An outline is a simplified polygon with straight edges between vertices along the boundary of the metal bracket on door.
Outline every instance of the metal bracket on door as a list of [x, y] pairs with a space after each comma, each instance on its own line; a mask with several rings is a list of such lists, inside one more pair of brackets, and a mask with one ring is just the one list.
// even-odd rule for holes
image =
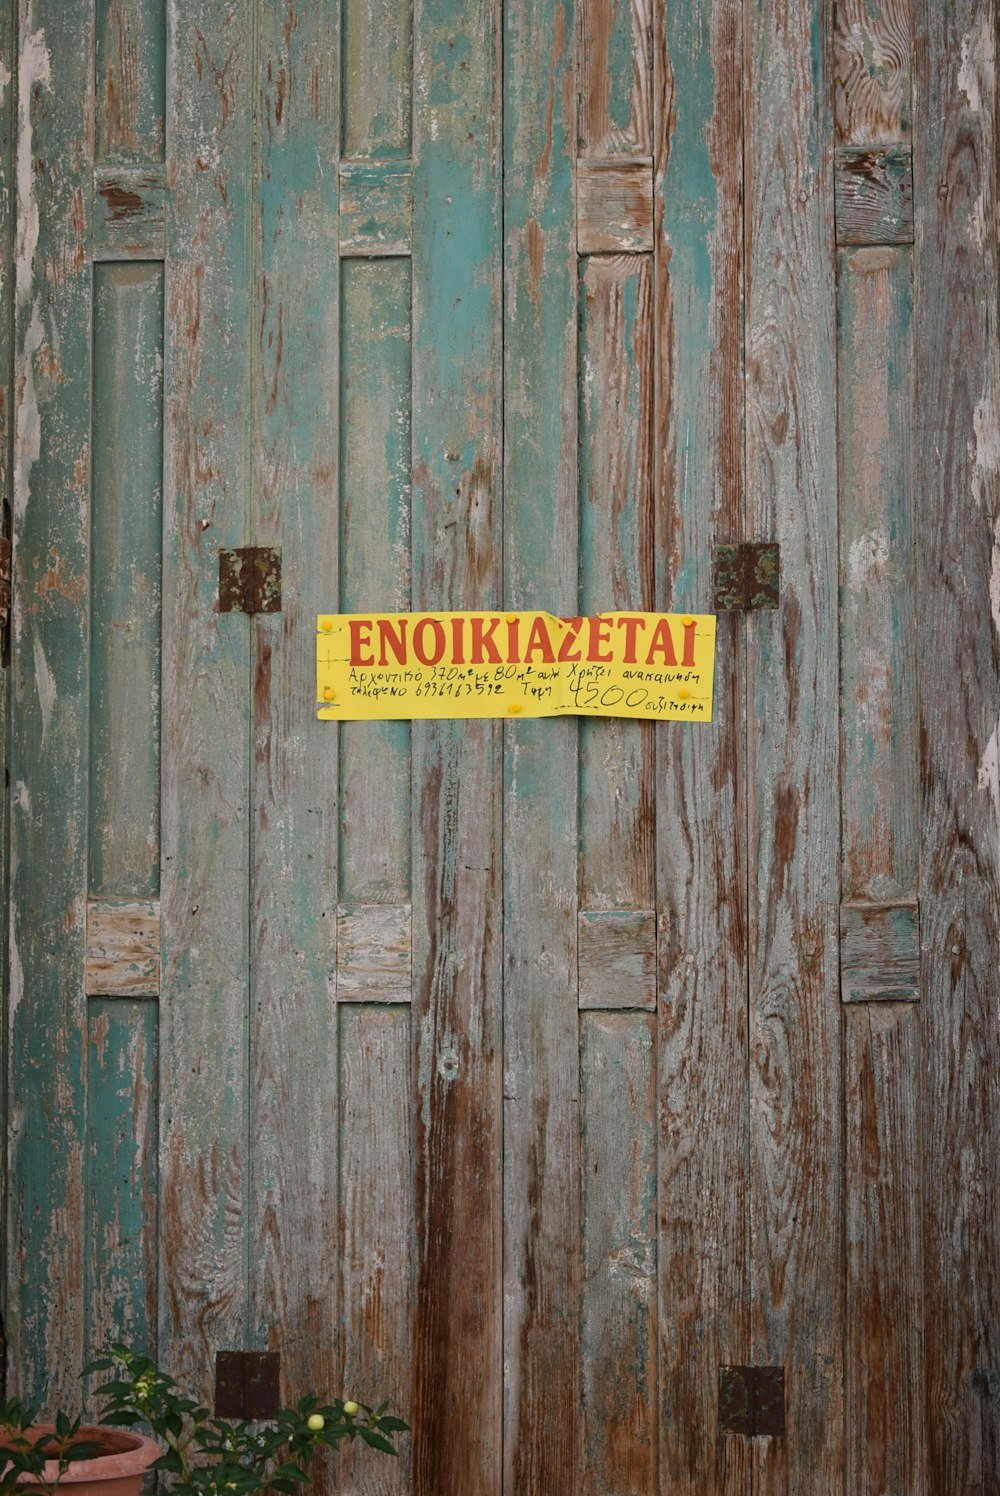
[[715, 612], [772, 610], [778, 608], [780, 573], [780, 551], [777, 542], [716, 545], [713, 558], [714, 608]]
[[280, 613], [281, 609], [281, 550], [274, 547], [246, 547], [219, 551], [219, 612], [240, 612], [251, 615]]
[[721, 1366], [720, 1370], [719, 1417], [721, 1429], [749, 1437], [785, 1435], [785, 1375], [783, 1367], [761, 1366]]

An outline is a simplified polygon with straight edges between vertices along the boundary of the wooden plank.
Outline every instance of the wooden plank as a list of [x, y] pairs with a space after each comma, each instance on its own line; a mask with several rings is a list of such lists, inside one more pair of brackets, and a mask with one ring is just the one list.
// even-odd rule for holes
[[412, 169], [409, 163], [380, 162], [346, 162], [340, 168], [340, 251], [342, 256], [405, 256], [410, 254], [412, 211]]
[[[389, 1397], [393, 1414], [410, 1421], [409, 1399], [415, 1258], [413, 1217], [410, 1012], [407, 1006], [349, 1007], [339, 1009], [340, 1101], [340, 1147], [341, 1297], [344, 1308], [343, 1345], [339, 1385], [343, 1395], [374, 1406]], [[400, 1459], [388, 1461], [356, 1445], [337, 1465], [341, 1486], [363, 1496], [391, 1496], [411, 1491], [410, 1434], [399, 1440]]]
[[78, 1408], [84, 1332], [84, 1202], [86, 1011], [83, 993], [84, 902], [86, 883], [89, 513], [92, 295], [88, 250], [91, 125], [87, 104], [94, 15], [89, 0], [42, 0], [19, 13], [16, 269], [14, 318], [13, 507], [14, 568], [12, 649], [10, 990], [8, 1006], [9, 1108], [16, 1121], [10, 1154], [8, 1337], [12, 1390], [36, 1406]]
[[96, 55], [96, 158], [102, 162], [128, 162], [163, 161], [165, 152], [165, 101], [167, 28], [166, 0], [97, 0]]
[[579, 979], [578, 1002], [581, 1009], [638, 1008], [656, 1010], [656, 917], [653, 911], [617, 910], [583, 913], [579, 917]]
[[919, 753], [916, 729], [916, 657], [917, 619], [912, 484], [912, 421], [913, 377], [911, 256], [904, 250], [870, 249], [838, 256], [838, 393], [841, 539], [840, 548], [842, 891], [844, 899], [891, 900], [915, 895], [919, 838]]
[[872, 145], [910, 140], [912, 103], [913, 18], [914, 0], [836, 0], [834, 41], [835, 125], [837, 144]]
[[767, 0], [748, 17], [745, 195], [747, 217], [746, 380], [748, 534], [778, 541], [781, 551], [781, 610], [749, 616], [748, 625], [748, 804], [750, 888], [749, 949], [751, 1364], [785, 1366], [788, 1420], [786, 1438], [754, 1441], [755, 1492], [838, 1488], [843, 1478], [840, 1029], [838, 1006], [838, 852], [837, 531], [835, 391], [836, 355], [832, 204], [831, 24], [828, 7]]
[[[470, 1496], [495, 1496], [502, 1480], [501, 1137], [501, 905], [500, 730], [495, 722], [413, 723], [413, 916], [416, 1206], [419, 1228], [413, 1376], [413, 1477], [416, 1496], [458, 1489]], [[501, 436], [500, 397], [502, 376], [501, 249], [500, 7], [495, 1], [425, 0], [416, 13], [413, 262], [413, 605], [418, 608], [495, 607], [500, 593]]]
[[580, 160], [577, 176], [578, 249], [580, 254], [623, 253], [651, 251], [653, 247], [653, 194], [652, 159], [645, 158], [634, 162]]
[[221, 8], [212, 0], [192, 0], [173, 36], [167, 93], [174, 190], [168, 234], [164, 530], [162, 781], [161, 1191], [159, 1349], [164, 1368], [207, 1395], [212, 1385], [215, 1349], [245, 1345], [248, 1328], [248, 906], [249, 862], [247, 809], [249, 630], [244, 616], [215, 613], [219, 547], [247, 540], [250, 437], [250, 63], [251, 35], [247, 0]]
[[[653, 591], [652, 424], [653, 392], [652, 266], [648, 256], [588, 258], [581, 273], [579, 394], [580, 608], [586, 615], [614, 608], [651, 608]], [[580, 899], [587, 909], [647, 909], [655, 906], [654, 743], [652, 724], [610, 718], [580, 723]]]
[[[90, 737], [88, 891], [92, 896], [155, 897], [160, 889], [160, 769], [163, 392], [163, 269], [162, 265], [95, 266], [92, 443]], [[49, 568], [49, 583], [59, 585], [58, 569]]]
[[923, 101], [914, 132], [915, 180], [923, 186], [916, 213], [914, 328], [917, 400], [914, 465], [920, 631], [917, 666], [923, 810], [920, 868], [925, 1208], [924, 1251], [927, 1337], [925, 1397], [929, 1418], [928, 1490], [987, 1491], [995, 1487], [1000, 1400], [983, 1394], [1000, 1363], [1000, 1242], [995, 1227], [1000, 1189], [1000, 1075], [997, 1064], [997, 1026], [1000, 1009], [1000, 656], [1000, 565], [997, 548], [1000, 531], [1000, 331], [998, 327], [997, 166], [995, 59], [996, 5], [959, 0], [950, 6], [918, 6], [916, 97]]
[[920, 1038], [918, 1013], [911, 1007], [888, 1005], [845, 1011], [844, 1051], [845, 1120], [846, 1322], [845, 1346], [847, 1421], [844, 1488], [861, 1496], [889, 1492], [920, 1496], [925, 1492], [925, 1422], [923, 1402], [923, 1282], [921, 1249]]
[[839, 245], [871, 245], [910, 244], [913, 239], [913, 190], [911, 153], [909, 147], [842, 147], [836, 151], [834, 167], [836, 237]]
[[166, 248], [168, 193], [165, 171], [161, 166], [142, 170], [132, 167], [104, 166], [95, 170], [93, 253], [95, 260], [158, 260], [164, 257]]
[[579, 20], [579, 155], [589, 157], [650, 154], [652, 149], [652, 30], [653, 8], [648, 0], [583, 0]]
[[411, 995], [411, 910], [408, 904], [340, 907], [337, 912], [337, 1001], [398, 1003], [409, 1002]]
[[336, 603], [338, 418], [337, 170], [326, 160], [339, 123], [337, 2], [255, 7], [256, 119], [268, 125], [257, 137], [254, 225], [253, 339], [251, 536], [255, 544], [281, 546], [284, 578], [281, 613], [252, 620], [251, 882], [249, 1263], [250, 1275], [249, 1338], [255, 1348], [280, 1350], [284, 1398], [333, 1389], [339, 1361], [342, 1312], [337, 1293], [337, 1027], [332, 971], [336, 933], [338, 792], [336, 741], [314, 710], [315, 615]]
[[[366, 263], [354, 262], [342, 265], [340, 440], [341, 464], [341, 609], [347, 613], [371, 607], [406, 610], [410, 604], [411, 422], [410, 266], [405, 260]], [[411, 896], [410, 816], [411, 800], [410, 729], [407, 722], [350, 722], [340, 728], [341, 838], [340, 873], [342, 899], [347, 903], [405, 904]]]
[[88, 1003], [87, 1261], [85, 1350], [88, 1359], [113, 1340], [125, 1340], [134, 1350], [156, 1355], [158, 1181], [157, 1158], [157, 1009], [154, 1003], [121, 998], [113, 1002], [95, 1000]]
[[[0, 514], [9, 519], [13, 508], [13, 467], [12, 434], [14, 400], [15, 338], [14, 334], [16, 203], [15, 176], [17, 108], [15, 80], [18, 64], [16, 0], [0, 2]], [[0, 692], [0, 775], [9, 792], [0, 798], [0, 907], [4, 911], [0, 921], [0, 1028], [6, 1044], [9, 1038], [9, 1005], [11, 967], [9, 946], [10, 916], [10, 712], [12, 692], [8, 686]], [[7, 1146], [0, 1149], [0, 1285], [9, 1300], [8, 1202], [10, 1195]], [[8, 1119], [9, 1065], [6, 1059], [0, 1066], [0, 1117]], [[5, 669], [10, 665], [9, 625], [0, 655]]]
[[581, 1141], [583, 1290], [581, 1308], [583, 1436], [581, 1492], [617, 1496], [657, 1489], [657, 1385], [656, 1366], [657, 1196], [655, 1019], [638, 1014], [587, 1013], [581, 1016]]
[[160, 908], [158, 900], [89, 900], [87, 904], [84, 990], [88, 996], [121, 997], [157, 997], [160, 989]]
[[841, 904], [840, 919], [840, 937], [841, 997], [844, 1002], [888, 1001], [895, 1002], [919, 1000], [919, 942], [917, 904], [875, 905], [874, 904]]
[[[579, 1040], [577, 1015], [577, 850], [575, 842], [578, 772], [575, 721], [510, 721], [505, 728], [503, 855], [504, 978], [503, 1193], [504, 1492], [576, 1492], [580, 1428], [579, 1255]], [[573, 200], [575, 154], [575, 6], [567, 0], [510, 0], [504, 7], [504, 480], [504, 600], [513, 609], [546, 608], [571, 616], [578, 612], [577, 367], [577, 265]]]
[[[672, 1496], [745, 1495], [750, 1481], [750, 1444], [718, 1431], [719, 1367], [749, 1361], [746, 908], [745, 628], [735, 615], [719, 616], [714, 721], [709, 733], [671, 725], [657, 730], [657, 892], [659, 916], [659, 1408], [661, 1489]], [[657, 377], [654, 415], [656, 606], [700, 611], [712, 605], [712, 547], [717, 538], [744, 535], [743, 304], [743, 7], [739, 0], [701, 0], [663, 7], [657, 16], [655, 185]]]
[[[411, 155], [412, 116], [413, 0], [345, 0], [343, 7], [343, 121], [342, 144], [344, 158], [397, 158]], [[461, 64], [465, 52], [453, 57], [456, 67]]]

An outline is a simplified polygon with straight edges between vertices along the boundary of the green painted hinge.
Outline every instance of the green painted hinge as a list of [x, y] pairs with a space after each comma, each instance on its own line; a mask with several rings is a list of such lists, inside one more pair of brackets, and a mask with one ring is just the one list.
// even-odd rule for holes
[[714, 608], [715, 612], [772, 610], [778, 608], [780, 569], [780, 552], [777, 542], [716, 545], [713, 558]]
[[219, 611], [252, 614], [268, 614], [281, 612], [281, 553], [278, 547], [245, 547], [219, 551]]
[[765, 1366], [721, 1366], [720, 1370], [719, 1419], [722, 1430], [750, 1437], [767, 1436], [781, 1436], [785, 1434], [785, 1376], [783, 1367]]

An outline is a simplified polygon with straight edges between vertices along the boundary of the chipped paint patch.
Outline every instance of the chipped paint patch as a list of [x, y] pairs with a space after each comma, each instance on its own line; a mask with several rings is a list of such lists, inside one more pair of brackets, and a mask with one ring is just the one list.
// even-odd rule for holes
[[13, 75], [6, 66], [2, 57], [0, 57], [0, 106], [2, 106], [7, 87], [11, 81]]
[[885, 525], [881, 525], [864, 533], [851, 543], [848, 555], [847, 578], [848, 588], [852, 595], [859, 598], [883, 583], [890, 552], [888, 529]]
[[42, 29], [32, 32], [26, 28], [21, 47], [19, 64], [18, 99], [17, 198], [18, 204], [16, 257], [16, 280], [18, 305], [23, 304], [30, 296], [34, 272], [34, 259], [39, 237], [39, 214], [36, 196], [31, 105], [36, 92], [40, 87], [51, 88], [51, 60]]
[[995, 65], [995, 40], [992, 28], [985, 13], [980, 16], [977, 26], [962, 39], [961, 62], [957, 76], [957, 83], [966, 96], [970, 110], [977, 115], [983, 112], [985, 97], [986, 107], [991, 107], [994, 93]]
[[33, 651], [36, 686], [42, 718], [42, 730], [41, 749], [43, 752], [46, 738], [56, 697], [55, 681], [46, 659], [39, 635], [35, 633], [33, 641]]
[[[16, 386], [13, 507], [16, 520], [21, 522], [26, 511], [30, 490], [31, 471], [41, 452], [41, 423], [35, 381], [35, 358], [44, 340], [44, 331], [36, 301], [25, 333], [23, 350], [20, 356]], [[15, 628], [17, 628], [19, 615], [15, 609]]]
[[978, 782], [979, 788], [988, 792], [991, 798], [996, 822], [1000, 826], [1000, 724], [994, 730], [986, 746], [978, 771]]
[[969, 455], [973, 465], [972, 492], [977, 507], [981, 507], [984, 497], [989, 497], [1000, 469], [1000, 428], [995, 401], [991, 390], [987, 390], [977, 403], [973, 417], [974, 440], [969, 442]]

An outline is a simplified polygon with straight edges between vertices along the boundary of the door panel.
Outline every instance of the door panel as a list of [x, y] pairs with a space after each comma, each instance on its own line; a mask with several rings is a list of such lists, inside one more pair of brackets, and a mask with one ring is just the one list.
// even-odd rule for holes
[[[217, 1349], [278, 1349], [284, 1388], [389, 1398], [414, 1427], [393, 1464], [348, 1451], [320, 1485], [431, 1496], [993, 1490], [997, 1460], [996, 1022], [998, 1007], [995, 546], [997, 501], [994, 6], [790, 0], [495, 1], [255, 0], [25, 0], [0, 12], [0, 118], [18, 126], [0, 169], [19, 173], [6, 296], [15, 352], [6, 372], [15, 591], [11, 652], [7, 1312], [15, 1390], [72, 1402], [82, 1358], [118, 1332], [208, 1392]], [[720, 616], [712, 725], [560, 720], [328, 724], [313, 715], [313, 619], [331, 608], [710, 609], [713, 546], [760, 539], [781, 544], [780, 608]], [[218, 610], [219, 550], [251, 544], [282, 549], [282, 611], [250, 619]], [[721, 1367], [783, 1368], [786, 1433], [753, 1437], [722, 1426]]]

